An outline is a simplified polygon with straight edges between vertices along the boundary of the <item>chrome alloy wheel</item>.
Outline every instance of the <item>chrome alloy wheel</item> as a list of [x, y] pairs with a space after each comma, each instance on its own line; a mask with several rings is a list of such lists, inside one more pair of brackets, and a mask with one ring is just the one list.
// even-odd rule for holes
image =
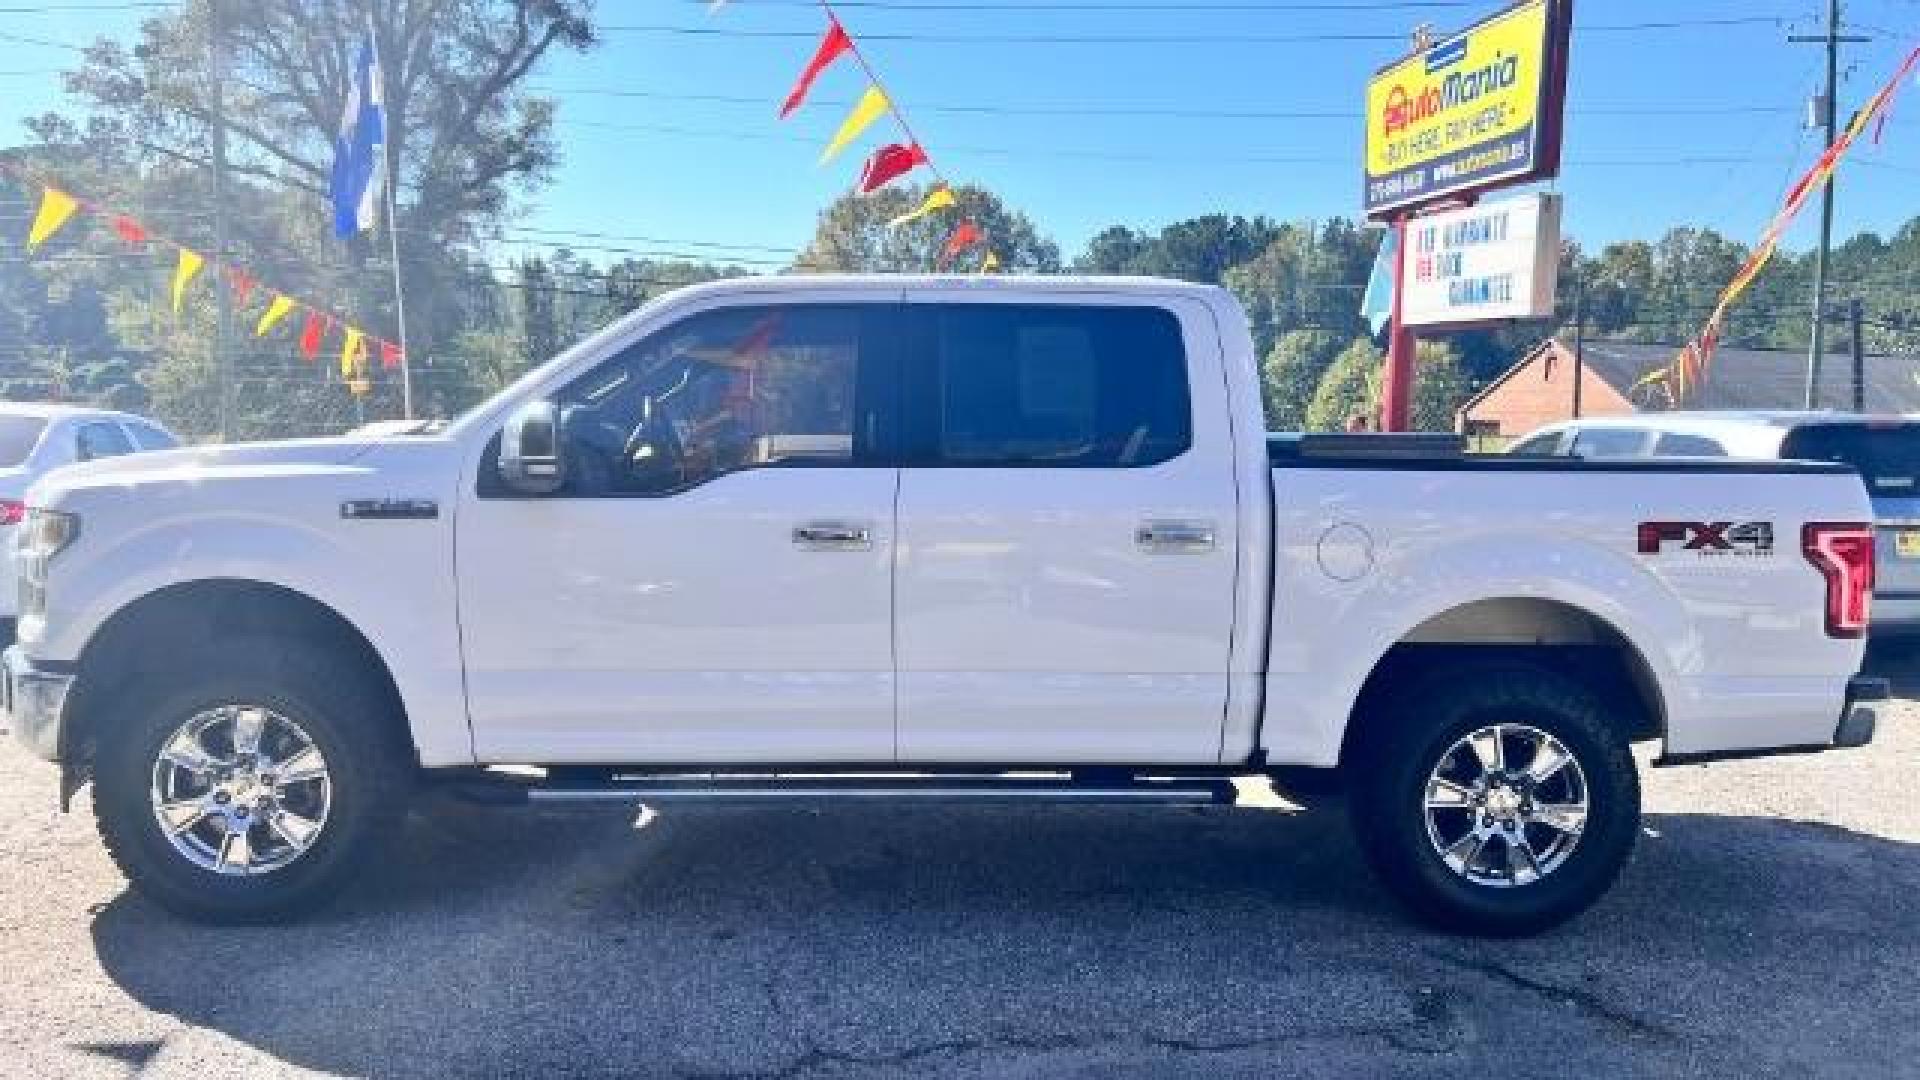
[[1444, 752], [1426, 783], [1424, 798], [1427, 832], [1434, 849], [1455, 873], [1480, 886], [1507, 888], [1532, 884], [1562, 866], [1581, 841], [1589, 809], [1589, 787], [1582, 767], [1566, 746], [1542, 730], [1522, 724], [1497, 724], [1471, 732]]
[[325, 827], [332, 794], [327, 762], [309, 735], [289, 718], [268, 708], [246, 705], [232, 705], [199, 712], [180, 726], [161, 748], [152, 769], [151, 804], [156, 822], [173, 847], [195, 865], [223, 876], [258, 875], [285, 867], [310, 849]]

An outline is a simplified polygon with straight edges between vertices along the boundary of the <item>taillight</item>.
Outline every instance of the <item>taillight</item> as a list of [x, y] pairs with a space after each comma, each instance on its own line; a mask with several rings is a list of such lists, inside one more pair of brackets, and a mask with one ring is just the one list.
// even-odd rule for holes
[[18, 500], [12, 500], [0, 499], [0, 526], [20, 524], [25, 515], [25, 503]]
[[1825, 626], [1828, 636], [1839, 638], [1856, 638], [1864, 635], [1868, 625], [1875, 570], [1874, 533], [1871, 525], [1859, 523], [1807, 523], [1802, 532], [1803, 553], [1810, 563], [1821, 572], [1826, 582]]

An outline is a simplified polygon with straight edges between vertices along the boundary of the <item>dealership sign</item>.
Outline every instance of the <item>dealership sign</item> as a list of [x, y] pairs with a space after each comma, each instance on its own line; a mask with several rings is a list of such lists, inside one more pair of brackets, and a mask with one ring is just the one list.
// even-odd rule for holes
[[1570, 18], [1569, 0], [1529, 0], [1380, 71], [1367, 87], [1365, 154], [1365, 209], [1371, 217], [1460, 193], [1553, 176], [1558, 172]]
[[1547, 318], [1554, 313], [1559, 263], [1561, 204], [1558, 194], [1538, 194], [1413, 219], [1406, 224], [1407, 245], [1402, 284], [1402, 322], [1408, 326]]

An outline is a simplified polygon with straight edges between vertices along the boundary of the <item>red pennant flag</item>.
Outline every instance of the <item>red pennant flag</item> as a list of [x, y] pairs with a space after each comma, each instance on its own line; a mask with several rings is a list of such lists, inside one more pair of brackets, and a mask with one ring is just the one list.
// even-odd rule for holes
[[227, 273], [230, 287], [233, 293], [236, 306], [244, 307], [248, 302], [252, 293], [257, 285], [257, 280], [243, 269], [236, 267], [229, 267]]
[[829, 28], [819, 45], [815, 54], [802, 73], [798, 81], [786, 99], [780, 113], [781, 118], [787, 117], [801, 106], [817, 78], [841, 56], [853, 50], [853, 43], [835, 16], [829, 14]]
[[399, 367], [402, 361], [403, 353], [399, 346], [391, 342], [382, 340], [379, 344], [379, 354], [382, 367], [387, 368], [394, 368]]
[[299, 341], [299, 348], [303, 356], [310, 361], [316, 359], [326, 333], [330, 319], [318, 312], [309, 310]]
[[148, 232], [142, 224], [127, 215], [114, 215], [111, 223], [113, 229], [122, 241], [132, 248], [142, 246], [148, 241]]
[[952, 233], [943, 247], [939, 261], [943, 264], [953, 259], [967, 248], [981, 241], [984, 237], [978, 227], [972, 221], [963, 221]]
[[775, 339], [783, 321], [782, 313], [776, 311], [763, 316], [750, 327], [748, 332], [733, 349], [732, 356], [736, 358], [758, 358], [767, 352]]
[[868, 194], [917, 167], [928, 163], [928, 157], [917, 142], [909, 144], [889, 144], [876, 150], [863, 168], [858, 189], [861, 194]]

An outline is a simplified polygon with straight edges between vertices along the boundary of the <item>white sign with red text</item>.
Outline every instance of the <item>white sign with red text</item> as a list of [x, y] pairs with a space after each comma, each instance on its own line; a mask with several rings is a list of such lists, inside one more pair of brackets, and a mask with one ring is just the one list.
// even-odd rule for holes
[[1409, 326], [1549, 318], [1554, 314], [1561, 231], [1561, 199], [1557, 194], [1543, 193], [1415, 218], [1406, 223], [1406, 251], [1402, 285], [1402, 322]]

